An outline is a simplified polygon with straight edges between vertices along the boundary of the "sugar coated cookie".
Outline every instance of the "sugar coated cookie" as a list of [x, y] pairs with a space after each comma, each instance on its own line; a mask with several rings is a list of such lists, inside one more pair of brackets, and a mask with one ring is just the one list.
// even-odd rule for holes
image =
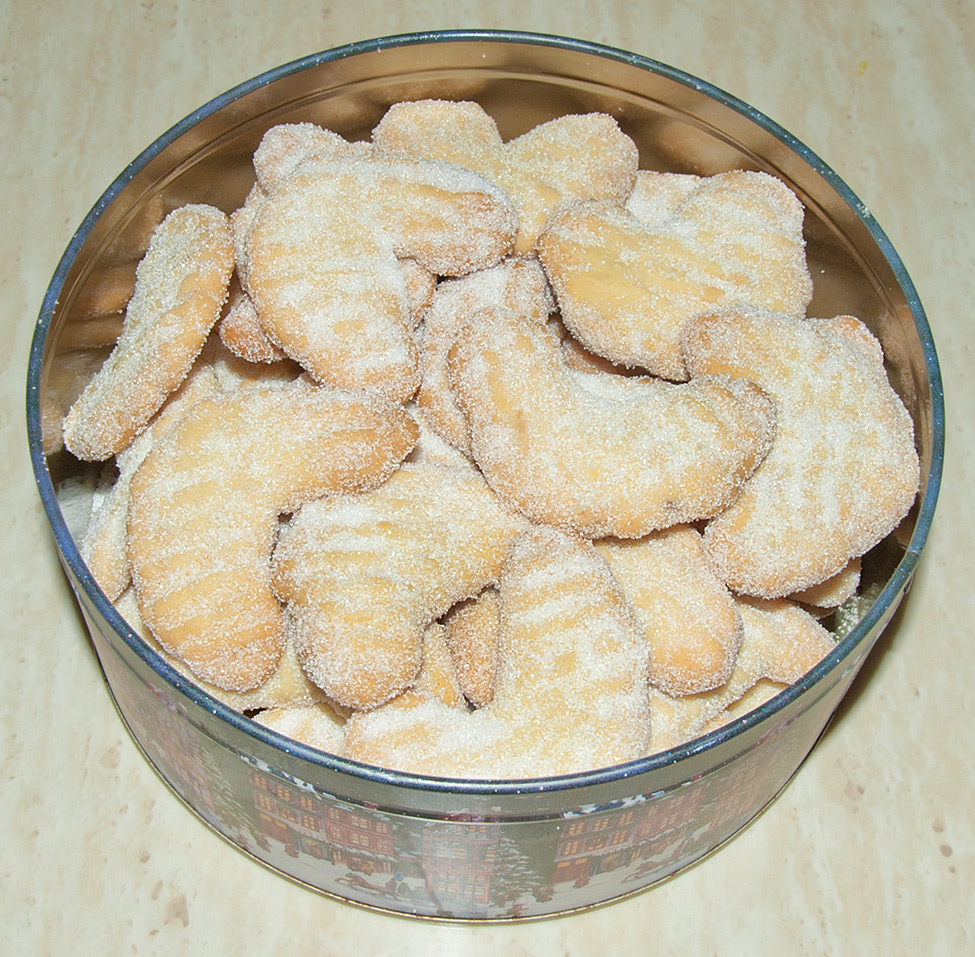
[[368, 487], [385, 480], [416, 442], [416, 427], [409, 415], [378, 397], [320, 389], [297, 382], [290, 386], [240, 390], [196, 402], [150, 451], [131, 480], [128, 526], [129, 559], [142, 618], [162, 647], [188, 663], [196, 675], [220, 687], [239, 692], [260, 685], [276, 668], [284, 643], [283, 612], [270, 586], [270, 557], [280, 515], [325, 492]]
[[417, 405], [430, 425], [443, 439], [469, 455], [470, 443], [465, 416], [456, 403], [449, 381], [447, 354], [456, 336], [471, 316], [483, 309], [497, 307], [512, 309], [541, 323], [554, 311], [555, 306], [543, 271], [537, 260], [521, 257], [509, 257], [496, 266], [481, 270], [464, 277], [444, 280], [438, 284], [429, 307], [424, 313], [418, 337], [422, 381], [416, 397]]
[[477, 104], [469, 101], [419, 100], [393, 104], [373, 132], [373, 144], [379, 149], [452, 162], [478, 172], [500, 185], [513, 198], [520, 223], [514, 251], [522, 256], [533, 252], [537, 237], [551, 211], [578, 199], [603, 198], [626, 199], [634, 185], [639, 157], [636, 146], [609, 114], [593, 113], [561, 116], [541, 124], [504, 144], [494, 120]]
[[919, 486], [919, 462], [914, 443], [913, 422], [874, 356], [860, 344], [820, 323], [755, 309], [730, 309], [697, 318], [686, 327], [682, 342], [689, 369], [695, 374], [732, 375], [756, 382], [776, 400], [777, 427], [774, 447], [734, 504], [707, 526], [704, 543], [713, 566], [733, 590], [766, 598], [786, 596], [834, 576], [852, 559], [873, 547], [901, 521], [913, 502]]
[[535, 528], [523, 533], [506, 561], [499, 588], [501, 607], [500, 669], [493, 701], [470, 714], [450, 708], [430, 695], [407, 692], [379, 709], [352, 714], [346, 728], [347, 756], [369, 763], [443, 777], [498, 778], [532, 778], [592, 769], [633, 759], [646, 751], [649, 735], [646, 644], [616, 581], [592, 544], [549, 528]]
[[632, 605], [637, 621], [645, 631], [650, 651], [650, 679], [652, 684], [671, 694], [682, 695], [707, 691], [724, 683], [729, 677], [741, 642], [742, 630], [741, 621], [732, 596], [710, 568], [699, 532], [691, 526], [677, 526], [634, 541], [606, 540], [597, 543], [597, 548], [606, 559]]
[[115, 602], [116, 608], [130, 626], [174, 669], [218, 701], [239, 712], [250, 712], [267, 709], [302, 708], [319, 704], [331, 705], [322, 691], [304, 675], [294, 650], [292, 631], [289, 621], [285, 620], [285, 641], [283, 651], [274, 671], [258, 687], [240, 692], [227, 690], [202, 680], [179, 658], [172, 655], [159, 645], [152, 633], [142, 620], [134, 587], [128, 587]]
[[505, 510], [475, 470], [428, 463], [405, 463], [383, 485], [365, 494], [333, 495], [305, 504], [283, 530], [273, 558], [273, 587], [299, 623], [297, 649], [307, 674], [335, 700], [353, 708], [375, 707], [411, 685], [421, 667], [423, 631], [456, 602], [475, 594], [498, 577], [507, 549], [527, 523]]
[[721, 726], [740, 712], [736, 707], [746, 695], [758, 688], [750, 704], [754, 705], [798, 680], [835, 648], [835, 642], [831, 634], [811, 615], [793, 603], [783, 599], [764, 601], [756, 599], [737, 599], [736, 604], [742, 623], [742, 640], [731, 675], [724, 684], [710, 691], [676, 698], [652, 687], [650, 692], [653, 752], [668, 749]]
[[320, 381], [337, 387], [378, 391], [395, 401], [408, 400], [419, 384], [416, 351], [411, 334], [410, 303], [404, 276], [396, 257], [414, 259], [432, 274], [459, 275], [500, 261], [513, 242], [515, 217], [506, 197], [491, 183], [460, 167], [408, 159], [345, 158], [305, 160], [259, 203], [244, 238], [246, 265], [242, 278], [267, 337]]
[[577, 532], [588, 537], [640, 537], [652, 531], [716, 514], [729, 504], [770, 447], [774, 416], [770, 400], [756, 387], [745, 381], [704, 377], [682, 385], [648, 379], [572, 372], [564, 363], [555, 333], [511, 311], [497, 309], [479, 313], [470, 320], [449, 351], [449, 375], [454, 393], [467, 418], [474, 458], [490, 485], [506, 501], [534, 520]]
[[566, 326], [588, 349], [620, 365], [641, 367], [656, 375], [682, 382], [688, 377], [680, 349], [680, 331], [685, 322], [700, 313], [739, 300], [801, 317], [812, 296], [802, 233], [803, 210], [794, 194], [779, 180], [767, 174], [735, 171], [702, 179], [664, 222], [645, 226], [622, 202], [585, 202], [566, 208], [552, 217], [538, 240], [538, 253], [548, 273]]
[[130, 443], [186, 376], [219, 315], [228, 290], [233, 264], [233, 247], [227, 215], [207, 205], [189, 205], [175, 210], [159, 225], [138, 268], [134, 293], [128, 304], [120, 338], [112, 352], [70, 410], [64, 421], [64, 444], [77, 458], [98, 461], [108, 459]]
[[[708, 176], [643, 170], [622, 116], [584, 112], [506, 131], [475, 101], [423, 98], [391, 105], [366, 141], [353, 141], [309, 121], [268, 127], [253, 155], [253, 180], [232, 180], [220, 194], [246, 197], [230, 214], [201, 204], [166, 212], [161, 193], [115, 238], [74, 298], [42, 402], [45, 449], [105, 465], [84, 465], [62, 496], [72, 530], [89, 521], [80, 549], [98, 585], [154, 653], [207, 694], [277, 732], [344, 759], [441, 778], [526, 779], [593, 771], [683, 744], [765, 704], [812, 669], [863, 617], [882, 587], [861, 557], [902, 522], [917, 494], [921, 473], [910, 416], [886, 378], [884, 349], [868, 327], [852, 314], [811, 319], [802, 204], [782, 179], [712, 161], [673, 166], [732, 170]], [[654, 133], [653, 156], [668, 155], [666, 122]], [[816, 281], [818, 302], [839, 289], [827, 273]], [[336, 109], [334, 120], [360, 130], [362, 117]], [[704, 142], [683, 128], [685, 153]]]

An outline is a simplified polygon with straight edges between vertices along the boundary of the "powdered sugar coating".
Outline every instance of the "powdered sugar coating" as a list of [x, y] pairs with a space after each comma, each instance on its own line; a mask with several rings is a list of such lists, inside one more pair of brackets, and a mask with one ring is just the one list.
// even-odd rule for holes
[[127, 446], [185, 378], [218, 317], [227, 293], [233, 265], [233, 248], [227, 215], [213, 207], [198, 204], [181, 207], [169, 214], [155, 232], [147, 252], [137, 267], [135, 291], [127, 307], [121, 335], [111, 354], [71, 408], [64, 422], [64, 444], [77, 458], [102, 462]]
[[825, 324], [754, 309], [734, 309], [703, 316], [687, 325], [682, 342], [689, 369], [694, 373], [739, 376], [758, 383], [775, 399], [777, 412], [776, 440], [768, 456], [745, 487], [735, 504], [707, 525], [704, 545], [717, 572], [735, 591], [767, 598], [785, 596], [807, 588], [836, 574], [853, 558], [873, 547], [901, 521], [913, 502], [919, 486], [919, 461], [914, 444], [912, 420], [874, 357], [848, 335], [837, 335]]
[[518, 540], [505, 564], [500, 584], [501, 620], [500, 667], [494, 700], [469, 715], [449, 708], [431, 696], [409, 693], [374, 711], [354, 714], [347, 725], [346, 753], [354, 759], [413, 772], [445, 777], [492, 778], [531, 778], [594, 769], [639, 757], [648, 748], [647, 647], [610, 571], [591, 544], [547, 527], [531, 528]]
[[297, 383], [264, 389], [244, 389], [198, 401], [148, 454], [132, 478], [128, 524], [129, 559], [142, 618], [162, 647], [188, 663], [196, 675], [219, 687], [240, 692], [261, 684], [276, 668], [284, 642], [284, 618], [270, 584], [270, 557], [280, 515], [327, 491], [368, 487], [386, 479], [416, 441], [416, 426], [406, 413], [377, 396], [335, 392]]
[[468, 419], [473, 457], [495, 492], [534, 521], [568, 529], [591, 538], [614, 536], [635, 539], [655, 530], [717, 514], [733, 500], [741, 486], [770, 448], [774, 418], [771, 401], [756, 387], [742, 381], [705, 377], [680, 385], [659, 380], [575, 372], [564, 365], [557, 336], [546, 327], [508, 311], [497, 309], [476, 314], [457, 338], [449, 354], [451, 386]]

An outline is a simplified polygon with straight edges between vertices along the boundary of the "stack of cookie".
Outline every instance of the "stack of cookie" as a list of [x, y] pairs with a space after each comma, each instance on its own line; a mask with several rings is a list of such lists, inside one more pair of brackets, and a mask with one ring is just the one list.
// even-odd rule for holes
[[811, 317], [801, 204], [784, 183], [765, 173], [735, 169], [708, 177], [640, 169], [637, 147], [609, 115], [560, 116], [504, 143], [492, 118], [475, 103], [429, 100], [392, 105], [367, 142], [352, 142], [308, 122], [272, 127], [254, 155], [255, 184], [239, 210], [187, 205], [162, 216], [145, 252], [114, 350], [63, 419], [63, 444], [80, 460], [115, 463], [96, 495], [83, 553], [101, 587], [152, 646], [216, 697], [286, 735], [366, 763], [449, 778], [526, 778], [585, 771], [638, 758], [718, 727], [796, 681], [835, 647], [818, 617], [856, 594], [861, 557], [900, 524], [918, 492], [919, 468], [910, 416], [886, 379], [880, 343], [854, 316]]

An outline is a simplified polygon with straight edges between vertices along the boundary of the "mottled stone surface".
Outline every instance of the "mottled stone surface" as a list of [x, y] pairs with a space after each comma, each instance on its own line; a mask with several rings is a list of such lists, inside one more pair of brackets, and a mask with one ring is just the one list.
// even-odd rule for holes
[[[0, 356], [0, 472], [7, 497], [3, 530], [0, 811], [5, 825], [0, 880], [5, 947], [10, 953], [269, 954], [708, 954], [967, 953], [974, 947], [975, 827], [970, 695], [975, 681], [971, 532], [975, 393], [971, 325], [975, 212], [970, 137], [975, 124], [975, 13], [970, 0], [868, 0], [839, 4], [649, 0], [645, 2], [416, 0], [387, 4], [342, 1], [313, 5], [206, 0], [189, 3], [4, 3], [0, 4], [1, 303], [7, 349]], [[197, 106], [256, 73], [320, 49], [379, 35], [458, 26], [557, 32], [632, 50], [700, 76], [772, 116], [828, 162], [872, 211], [907, 265], [927, 311], [943, 365], [948, 411], [948, 455], [939, 513], [911, 595], [859, 677], [828, 734], [781, 798], [731, 845], [665, 885], [607, 908], [535, 924], [461, 927], [398, 920], [323, 899], [261, 868], [212, 835], [172, 797], [130, 742], [112, 707], [53, 548], [30, 472], [22, 421], [28, 344], [44, 290], [73, 231], [109, 183], [142, 148]]]

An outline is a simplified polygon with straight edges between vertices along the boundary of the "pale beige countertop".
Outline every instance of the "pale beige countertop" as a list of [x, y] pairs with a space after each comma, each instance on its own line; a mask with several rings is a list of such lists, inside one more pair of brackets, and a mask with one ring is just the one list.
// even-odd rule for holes
[[[975, 122], [975, 9], [970, 0], [864, 0], [820, 5], [796, 0], [647, 2], [414, 0], [312, 4], [211, 0], [188, 3], [2, 2], [0, 9], [0, 209], [0, 306], [8, 348], [0, 365], [2, 471], [7, 505], [3, 536], [0, 811], [6, 827], [0, 855], [0, 915], [4, 953], [213, 954], [636, 954], [958, 954], [975, 952], [975, 765], [971, 734], [975, 672], [972, 499], [975, 388], [972, 383], [975, 220], [971, 135]], [[69, 238], [100, 194], [139, 151], [193, 109], [252, 75], [315, 51], [378, 35], [460, 27], [502, 28], [564, 34], [629, 49], [701, 77], [770, 115], [832, 165], [871, 210], [901, 255], [925, 305], [942, 364], [948, 411], [946, 471], [938, 514], [912, 592], [865, 667], [830, 731], [779, 800], [727, 848], [663, 886], [616, 905], [534, 924], [481, 926], [435, 925], [379, 915], [321, 898], [264, 870], [213, 836], [172, 797], [134, 747], [114, 713], [53, 547], [30, 471], [24, 427], [24, 387], [29, 341], [45, 289]]]

